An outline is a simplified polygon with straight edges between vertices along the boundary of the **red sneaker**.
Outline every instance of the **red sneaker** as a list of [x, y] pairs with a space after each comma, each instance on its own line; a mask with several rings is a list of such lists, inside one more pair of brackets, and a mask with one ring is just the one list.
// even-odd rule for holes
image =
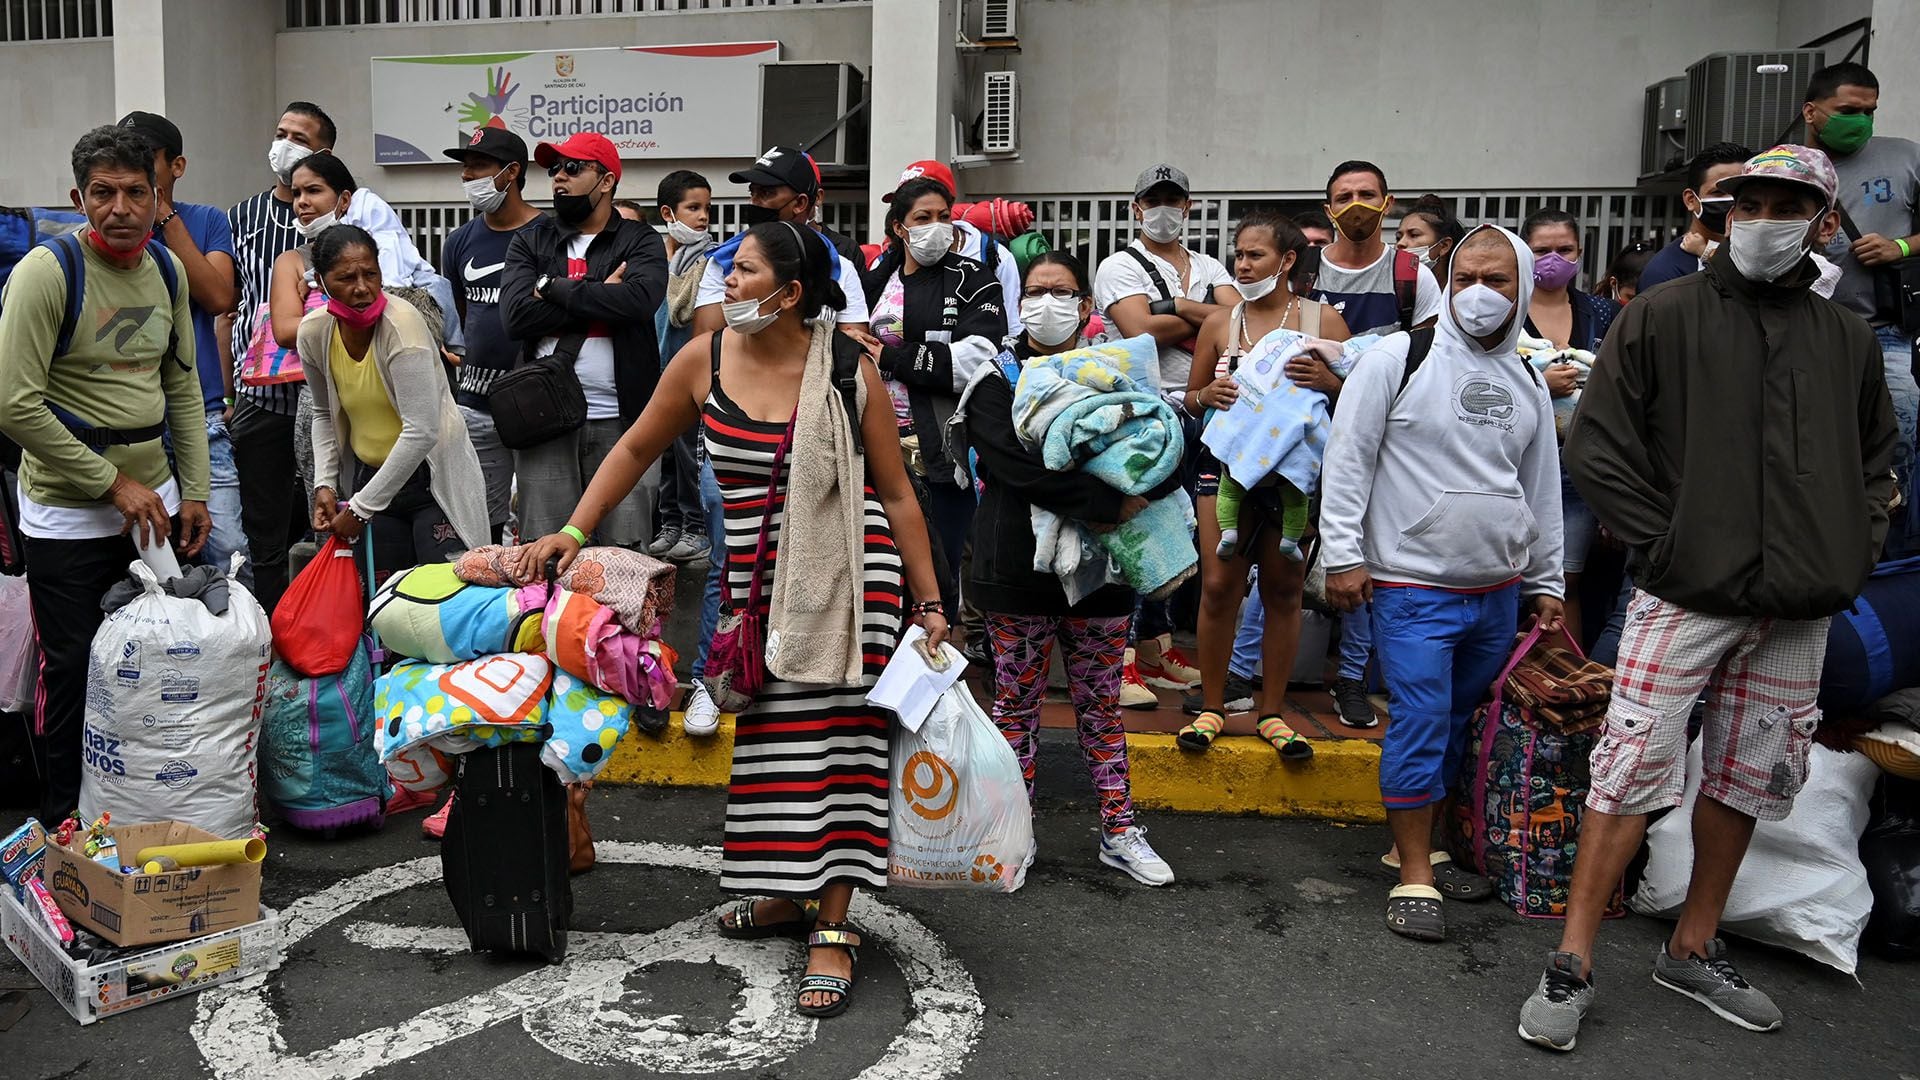
[[434, 805], [438, 794], [429, 792], [417, 792], [396, 787], [394, 794], [388, 799], [385, 812], [390, 816]]

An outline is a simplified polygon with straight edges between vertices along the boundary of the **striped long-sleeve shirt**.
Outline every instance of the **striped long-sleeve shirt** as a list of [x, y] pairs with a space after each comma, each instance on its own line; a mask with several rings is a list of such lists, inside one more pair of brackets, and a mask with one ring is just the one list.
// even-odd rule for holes
[[234, 385], [236, 393], [258, 407], [286, 416], [295, 414], [299, 383], [254, 387], [240, 384], [239, 368], [260, 318], [259, 309], [270, 297], [272, 271], [278, 256], [302, 243], [292, 205], [276, 199], [271, 189], [234, 205], [228, 212], [235, 250], [234, 258], [240, 293], [240, 314], [233, 326]]

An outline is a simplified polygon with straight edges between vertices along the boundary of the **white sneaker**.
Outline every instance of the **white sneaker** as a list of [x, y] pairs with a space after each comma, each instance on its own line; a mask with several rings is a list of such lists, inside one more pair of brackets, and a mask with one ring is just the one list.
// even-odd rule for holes
[[696, 681], [686, 703], [683, 715], [683, 729], [688, 736], [708, 737], [717, 733], [721, 712], [702, 682]]
[[1132, 826], [1116, 834], [1103, 834], [1099, 857], [1101, 862], [1124, 871], [1141, 883], [1151, 886], [1162, 886], [1174, 882], [1175, 876], [1169, 865], [1147, 844], [1145, 827]]

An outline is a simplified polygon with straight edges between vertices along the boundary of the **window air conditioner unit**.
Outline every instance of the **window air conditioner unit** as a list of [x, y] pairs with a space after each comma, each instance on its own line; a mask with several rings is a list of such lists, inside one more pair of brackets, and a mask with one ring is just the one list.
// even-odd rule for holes
[[1759, 152], [1790, 136], [1799, 119], [1801, 105], [1810, 76], [1826, 63], [1823, 49], [1791, 49], [1765, 52], [1715, 53], [1702, 58], [1687, 69], [1688, 96], [1685, 117], [1685, 155], [1690, 158], [1716, 142], [1733, 142]]
[[1682, 165], [1686, 159], [1685, 135], [1687, 114], [1688, 79], [1684, 76], [1676, 76], [1646, 87], [1642, 130], [1640, 176], [1644, 178], [1659, 175]]
[[982, 127], [982, 150], [988, 154], [1002, 154], [1018, 152], [1018, 101], [1017, 74], [1011, 71], [987, 72], [984, 77], [984, 113]]
[[1012, 39], [1017, 37], [1017, 0], [982, 0], [981, 40], [986, 41]]
[[867, 110], [835, 125], [861, 102], [864, 82], [860, 69], [849, 64], [833, 62], [781, 62], [761, 64], [759, 147], [779, 145], [806, 148], [809, 142], [818, 138], [809, 151], [818, 165], [864, 165], [867, 160]]

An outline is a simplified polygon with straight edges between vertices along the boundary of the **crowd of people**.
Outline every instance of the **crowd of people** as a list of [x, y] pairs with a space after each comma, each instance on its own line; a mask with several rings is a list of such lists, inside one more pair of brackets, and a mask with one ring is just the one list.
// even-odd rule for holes
[[[1100, 809], [1099, 861], [1155, 887], [1176, 878], [1135, 816], [1121, 709], [1157, 707], [1153, 686], [1189, 693], [1180, 746], [1205, 752], [1244, 710], [1284, 763], [1314, 755], [1282, 707], [1311, 569], [1340, 616], [1332, 693], [1344, 724], [1375, 728], [1374, 679], [1392, 702], [1379, 782], [1393, 841], [1387, 929], [1418, 941], [1445, 938], [1445, 900], [1484, 899], [1490, 886], [1451, 859], [1440, 823], [1462, 766], [1468, 721], [1526, 624], [1562, 629], [1617, 667], [1563, 939], [1520, 1015], [1523, 1038], [1568, 1051], [1595, 994], [1589, 960], [1601, 913], [1654, 812], [1678, 804], [1695, 701], [1706, 757], [1690, 895], [1654, 978], [1754, 1031], [1778, 1027], [1781, 1013], [1729, 961], [1716, 925], [1755, 822], [1784, 816], [1805, 777], [1827, 617], [1849, 605], [1877, 560], [1920, 549], [1912, 334], [1874, 280], [1919, 244], [1920, 144], [1871, 134], [1879, 86], [1849, 62], [1814, 74], [1806, 96], [1806, 145], [1709, 147], [1685, 166], [1686, 230], [1665, 247], [1629, 246], [1583, 291], [1581, 222], [1559, 210], [1536, 211], [1517, 230], [1465, 224], [1431, 195], [1400, 212], [1382, 168], [1352, 159], [1331, 170], [1322, 212], [1244, 214], [1226, 263], [1185, 243], [1193, 184], [1170, 163], [1147, 167], [1131, 192], [1137, 238], [1098, 264], [997, 236], [958, 217], [955, 175], [940, 161], [911, 163], [890, 196], [881, 238], [868, 250], [820, 225], [821, 174], [803, 151], [776, 146], [729, 178], [751, 193], [742, 234], [711, 236], [712, 184], [694, 172], [671, 172], [649, 205], [621, 197], [621, 155], [591, 131], [534, 147], [494, 126], [447, 150], [475, 213], [429, 265], [390, 208], [333, 151], [339, 133], [317, 104], [288, 104], [267, 154], [274, 185], [226, 211], [190, 202], [181, 128], [148, 112], [87, 132], [73, 148], [74, 204], [88, 219], [77, 265], [39, 248], [19, 262], [0, 306], [0, 431], [18, 445], [19, 522], [44, 668], [36, 740], [48, 780], [41, 820], [62, 821], [77, 802], [89, 650], [106, 592], [156, 537], [217, 566], [244, 550], [252, 591], [270, 612], [286, 591], [291, 548], [314, 533], [371, 544], [376, 577], [513, 537], [529, 582], [601, 543], [710, 566], [683, 725], [692, 736], [716, 732], [720, 711], [700, 677], [722, 615], [766, 591], [770, 649], [811, 678], [771, 679], [737, 720], [721, 882], [746, 898], [720, 924], [729, 936], [798, 932], [813, 947], [799, 1008], [831, 1016], [850, 1004], [859, 932], [845, 923], [853, 890], [887, 882], [889, 718], [864, 700], [909, 619], [986, 666], [997, 722], [1033, 784], [1039, 717], [1056, 642]], [[1160, 484], [1132, 492], [1061, 466], [1023, 436], [1016, 389], [1034, 359], [1114, 340], [1144, 342], [1154, 361], [1130, 373], [1177, 409], [1188, 459]], [[1197, 660], [1174, 645], [1175, 607], [1114, 580], [1072, 591], [1036, 557], [1038, 512], [1108, 534], [1165, 498], [1193, 499], [1194, 533], [1153, 538], [1196, 559]], [[1244, 398], [1242, 363], [1283, 330], [1308, 343], [1285, 360], [1285, 382], [1312, 396], [1317, 485], [1279, 475], [1247, 483], [1199, 435]], [[1615, 602], [1582, 610], [1590, 555], [1608, 546], [1628, 553]], [[1530, 366], [1523, 340], [1589, 360]], [[548, 172], [552, 213], [528, 202], [531, 168]], [[835, 374], [850, 342], [859, 374]]]

